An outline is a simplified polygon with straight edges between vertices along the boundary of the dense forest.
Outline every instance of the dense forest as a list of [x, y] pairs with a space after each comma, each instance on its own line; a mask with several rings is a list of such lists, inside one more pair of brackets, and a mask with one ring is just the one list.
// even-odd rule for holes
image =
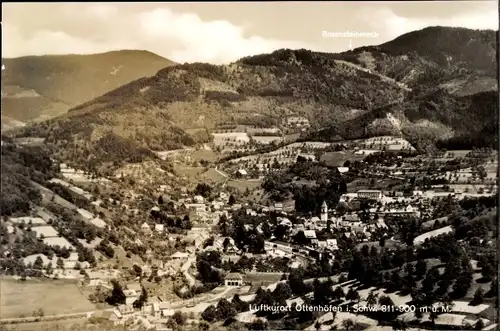
[[1, 184], [0, 211], [2, 215], [11, 215], [17, 212], [26, 213], [29, 209], [31, 203], [35, 204], [41, 201], [41, 195], [38, 189], [33, 186], [32, 182], [43, 183], [54, 176], [54, 174], [58, 171], [52, 162], [46, 150], [41, 147], [35, 147], [17, 146], [7, 143], [2, 146], [1, 153]]

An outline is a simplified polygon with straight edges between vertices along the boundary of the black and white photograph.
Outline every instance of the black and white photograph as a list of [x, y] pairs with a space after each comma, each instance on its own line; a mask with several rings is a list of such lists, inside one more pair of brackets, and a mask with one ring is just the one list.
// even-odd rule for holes
[[245, 331], [282, 330], [331, 331], [499, 330], [499, 220], [498, 216], [499, 148], [499, 1], [229, 1], [225, 2], [2, 2], [0, 261], [0, 331]]

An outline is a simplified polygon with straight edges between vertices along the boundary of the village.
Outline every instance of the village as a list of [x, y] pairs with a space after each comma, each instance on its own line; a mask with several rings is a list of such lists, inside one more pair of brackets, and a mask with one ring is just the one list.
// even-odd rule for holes
[[[11, 237], [32, 233], [50, 253], [23, 254], [22, 263], [37, 276], [55, 279], [72, 279], [78, 281], [78, 287], [93, 302], [102, 308], [86, 314], [93, 322], [144, 326], [158, 330], [175, 329], [175, 323], [199, 323], [207, 309], [223, 300], [239, 299], [248, 303], [254, 302], [258, 289], [274, 291], [290, 274], [299, 270], [306, 270], [319, 261], [327, 261], [331, 268], [338, 268], [341, 257], [351, 250], [383, 245], [394, 250], [406, 246], [394, 226], [394, 219], [418, 219], [422, 225], [412, 242], [413, 248], [425, 245], [432, 238], [454, 232], [447, 215], [440, 213], [443, 205], [457, 203], [465, 199], [494, 196], [497, 186], [496, 157], [488, 151], [461, 151], [459, 163], [471, 163], [469, 167], [461, 168], [450, 164], [458, 156], [440, 152], [427, 161], [412, 155], [412, 147], [407, 142], [389, 137], [382, 137], [369, 140], [335, 144], [307, 142], [289, 144], [265, 154], [232, 159], [218, 165], [214, 171], [224, 174], [222, 182], [198, 183], [192, 190], [181, 186], [176, 194], [168, 194], [176, 183], [158, 185], [149, 193], [158, 201], [150, 202], [147, 211], [138, 201], [140, 194], [130, 192], [120, 197], [102, 192], [112, 192], [116, 182], [122, 183], [128, 179], [121, 169], [114, 178], [97, 178], [86, 171], [59, 164], [60, 176], [49, 181], [53, 191], [43, 187], [44, 197], [51, 207], [39, 207], [28, 216], [2, 218], [2, 226]], [[320, 208], [315, 212], [303, 213], [295, 210], [293, 201], [263, 203], [253, 194], [238, 192], [226, 186], [229, 175], [240, 181], [261, 181], [274, 171], [290, 166], [298, 162], [326, 163], [343, 178], [349, 178], [347, 190], [339, 196], [337, 205], [329, 206], [325, 200], [316, 202]], [[69, 209], [86, 234], [81, 239], [71, 231], [66, 231], [54, 209], [53, 204]], [[243, 223], [243, 232], [253, 233], [251, 242], [243, 245], [225, 227], [234, 228], [239, 221]], [[338, 272], [336, 277], [311, 277], [306, 283], [316, 279], [333, 280], [348, 292], [355, 283], [347, 281], [345, 272]], [[234, 316], [237, 321], [251, 323], [262, 319], [253, 312], [243, 311]], [[67, 192], [88, 201], [86, 209], [53, 192]], [[109, 306], [108, 296], [117, 286], [123, 293], [123, 300], [115, 307]], [[457, 301], [454, 307], [461, 307], [464, 318], [471, 318], [479, 308], [464, 308], [464, 301]], [[399, 304], [408, 304], [411, 298], [391, 294], [391, 299]], [[128, 221], [119, 226], [110, 218], [126, 214]], [[18, 259], [19, 254], [4, 249], [4, 259]], [[407, 177], [418, 177], [424, 173], [423, 179], [408, 184]], [[369, 291], [361, 290], [357, 298], [365, 301]], [[205, 272], [199, 265], [208, 262], [211, 269]], [[353, 320], [351, 312], [338, 321]], [[491, 327], [492, 322], [484, 318], [481, 323]], [[409, 152], [404, 159], [399, 155], [400, 151]], [[297, 302], [297, 298], [287, 298], [287, 303]], [[89, 250], [96, 258], [86, 258]], [[210, 280], [213, 269], [218, 276]], [[142, 218], [146, 220], [138, 224], [133, 221]], [[26, 280], [27, 276], [17, 275], [18, 279]], [[314, 323], [326, 323], [324, 317]], [[154, 177], [147, 184], [155, 183]], [[468, 323], [475, 325], [477, 319]]]

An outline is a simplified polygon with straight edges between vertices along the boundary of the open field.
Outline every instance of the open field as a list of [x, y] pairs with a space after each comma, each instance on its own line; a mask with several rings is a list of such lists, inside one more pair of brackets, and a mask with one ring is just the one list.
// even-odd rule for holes
[[354, 142], [361, 146], [364, 146], [369, 149], [375, 149], [382, 150], [387, 148], [389, 150], [400, 150], [405, 149], [414, 151], [415, 149], [406, 139], [398, 137], [390, 136], [381, 136], [379, 137], [374, 137], [366, 139], [356, 140]]
[[[356, 248], [358, 250], [362, 249], [362, 247], [366, 245], [370, 250], [372, 247], [376, 247], [379, 251], [381, 249], [379, 241], [374, 241], [370, 242], [362, 242], [357, 245]], [[405, 246], [405, 245], [390, 239], [385, 241], [385, 249], [397, 249]]]
[[398, 190], [398, 186], [400, 186], [405, 183], [401, 180], [389, 178], [387, 179], [375, 179], [374, 185], [370, 185], [371, 179], [357, 179], [347, 184], [347, 193], [354, 193], [360, 190], [372, 189], [383, 190], [390, 190], [388, 189]]
[[415, 246], [423, 244], [425, 241], [427, 239], [448, 233], [452, 232], [453, 230], [454, 229], [450, 226], [446, 226], [441, 228], [427, 232], [418, 236], [415, 238], [413, 243]]
[[77, 210], [78, 208], [77, 206], [73, 204], [56, 194], [52, 191], [44, 187], [37, 183], [33, 182], [32, 183], [33, 185], [40, 190], [43, 200], [44, 203], [50, 202], [52, 201], [52, 197], [54, 197], [53, 203], [54, 202], [62, 206], [63, 207], [73, 210]]
[[79, 318], [77, 319], [69, 319], [57, 321], [44, 321], [29, 323], [24, 323], [8, 325], [4, 326], [6, 331], [47, 331], [70, 330], [79, 330], [75, 327], [79, 327], [85, 324], [89, 320], [86, 318]]
[[277, 161], [281, 163], [290, 163], [295, 162], [297, 156], [308, 157], [306, 158], [315, 159], [315, 157], [312, 153], [316, 150], [324, 149], [329, 147], [333, 144], [329, 143], [310, 141], [306, 141], [308, 142], [292, 143], [287, 145], [266, 153], [258, 153], [234, 159], [229, 162], [233, 163], [248, 162], [256, 164], [258, 160]]
[[273, 142], [277, 142], [278, 143], [282, 141], [284, 139], [280, 136], [253, 136], [252, 139], [256, 142], [262, 144], [269, 144]]
[[359, 155], [349, 151], [341, 151], [337, 152], [329, 152], [325, 153], [321, 156], [320, 160], [324, 162], [329, 166], [342, 167], [347, 160], [351, 162], [358, 161], [362, 161], [365, 157], [365, 155]]
[[32, 280], [22, 281], [6, 278], [2, 278], [0, 285], [1, 290], [0, 305], [0, 318], [8, 318], [31, 317], [34, 310], [42, 308], [46, 316], [50, 315], [71, 314], [95, 310], [94, 305], [89, 302], [80, 292], [75, 281], [59, 280], [55, 281], [43, 280]]
[[185, 176], [188, 178], [194, 178], [201, 174], [205, 169], [204, 167], [191, 167], [183, 165], [177, 164], [175, 164], [174, 169], [176, 173], [180, 176]]
[[191, 152], [190, 155], [194, 161], [200, 161], [204, 160], [210, 162], [215, 162], [217, 159], [217, 155], [214, 151], [210, 150], [205, 150], [199, 149], [201, 150], [196, 150]]
[[223, 175], [224, 173], [213, 168], [211, 168], [204, 172], [198, 176], [203, 180], [210, 182], [217, 183], [224, 183], [227, 179], [227, 175], [225, 176]]
[[111, 245], [115, 253], [113, 258], [108, 258], [104, 257], [101, 253], [97, 253], [103, 257], [102, 266], [113, 266], [118, 265], [119, 267], [132, 268], [134, 264], [143, 265], [144, 261], [138, 256], [132, 253], [128, 259], [127, 254], [124, 249], [120, 246]]
[[215, 146], [223, 146], [227, 144], [245, 144], [250, 142], [250, 139], [247, 133], [243, 132], [231, 132], [229, 133], [214, 133], [212, 134], [213, 138], [213, 142]]
[[261, 180], [230, 180], [227, 182], [227, 186], [235, 188], [243, 192], [247, 189], [252, 190], [254, 190], [260, 188], [261, 184]]

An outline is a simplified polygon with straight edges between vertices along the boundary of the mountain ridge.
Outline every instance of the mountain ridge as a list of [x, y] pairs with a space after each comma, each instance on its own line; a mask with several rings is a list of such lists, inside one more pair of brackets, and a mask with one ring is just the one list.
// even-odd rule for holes
[[[434, 52], [422, 55], [416, 53], [428, 52], [426, 46], [415, 46], [404, 54], [389, 55], [396, 40], [377, 46], [364, 47], [347, 52], [335, 54], [314, 52], [302, 49], [297, 50], [281, 49], [268, 54], [245, 57], [231, 64], [219, 66], [203, 63], [180, 64], [160, 69], [154, 76], [140, 78], [73, 108], [58, 118], [29, 128], [26, 132], [46, 137], [62, 146], [74, 145], [85, 146], [79, 157], [83, 162], [96, 152], [95, 142], [103, 138], [130, 141], [131, 145], [152, 150], [170, 149], [210, 141], [209, 131], [221, 125], [248, 123], [263, 125], [281, 125], [284, 117], [291, 116], [304, 116], [310, 120], [314, 131], [323, 128], [344, 132], [344, 136], [353, 139], [361, 136], [380, 134], [381, 127], [394, 128], [395, 119], [404, 123], [401, 135], [416, 135], [415, 141], [426, 141], [420, 145], [433, 144], [444, 137], [460, 136], [468, 132], [481, 131], [495, 115], [490, 107], [487, 114], [464, 123], [464, 107], [479, 111], [473, 104], [463, 106], [460, 98], [469, 96], [468, 102], [479, 102], [472, 96], [498, 88], [488, 80], [493, 74], [482, 69], [496, 66], [491, 52], [482, 55], [482, 60], [489, 63], [478, 69], [474, 51], [451, 45], [448, 49], [460, 52], [457, 60], [448, 60], [447, 66], [440, 66], [443, 56]], [[459, 34], [485, 43], [483, 49], [495, 48], [490, 32], [487, 39], [482, 37], [483, 32], [459, 29]], [[414, 40], [425, 39], [429, 45], [429, 28], [400, 36]], [[452, 28], [439, 28], [438, 40], [457, 32]], [[391, 115], [390, 119], [375, 117], [373, 111], [386, 108]], [[427, 118], [415, 118], [415, 112], [427, 111]], [[472, 90], [478, 80], [485, 82], [481, 88]], [[363, 110], [366, 115], [360, 119], [354, 110]], [[201, 127], [196, 136], [186, 132]], [[406, 41], [399, 49], [409, 49]], [[477, 49], [475, 41], [468, 46]], [[488, 98], [489, 107], [496, 104]], [[451, 91], [461, 91], [459, 96]]]
[[2, 117], [15, 121], [26, 122], [47, 119], [64, 113], [70, 108], [99, 96], [108, 91], [141, 77], [153, 74], [163, 67], [174, 64], [173, 62], [149, 51], [133, 50], [120, 50], [102, 53], [83, 55], [79, 54], [57, 55], [26, 56], [15, 58], [2, 58], [2, 62], [6, 69], [2, 71]]

